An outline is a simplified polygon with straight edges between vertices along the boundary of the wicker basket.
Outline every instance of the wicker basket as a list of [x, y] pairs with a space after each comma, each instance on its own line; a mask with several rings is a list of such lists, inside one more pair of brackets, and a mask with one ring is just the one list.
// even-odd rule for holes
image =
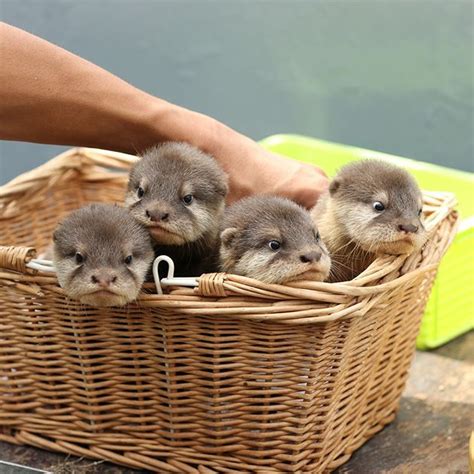
[[27, 265], [37, 250], [46, 249], [58, 219], [89, 201], [121, 201], [124, 191], [127, 170], [135, 158], [122, 154], [86, 149], [73, 149], [0, 188], [0, 294], [0, 439], [166, 473], [266, 472], [324, 472], [343, 464], [357, 448], [394, 418], [415, 346], [418, 328], [439, 261], [452, 240], [457, 219], [452, 194], [425, 193], [426, 225], [432, 236], [423, 250], [407, 258], [387, 256], [377, 260], [359, 277], [347, 284], [297, 283], [286, 286], [264, 284], [247, 278], [223, 274], [202, 275], [197, 288], [173, 287], [162, 297], [152, 293], [153, 284], [136, 302], [124, 308], [95, 309], [66, 299], [54, 275], [31, 270]]

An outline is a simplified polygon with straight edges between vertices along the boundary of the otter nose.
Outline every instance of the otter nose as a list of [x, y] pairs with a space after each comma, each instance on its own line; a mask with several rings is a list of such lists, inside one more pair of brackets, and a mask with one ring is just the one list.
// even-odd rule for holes
[[110, 286], [111, 284], [116, 282], [117, 278], [117, 276], [116, 275], [106, 274], [101, 274], [97, 273], [97, 274], [91, 276], [91, 282], [95, 284], [102, 288], [106, 288]]
[[418, 231], [418, 227], [417, 225], [409, 224], [400, 224], [398, 227], [400, 231], [408, 233], [415, 233]]
[[321, 253], [316, 251], [312, 252], [308, 252], [304, 254], [303, 253], [300, 257], [301, 262], [306, 263], [310, 263], [317, 262], [319, 261], [321, 257]]
[[169, 213], [158, 211], [152, 211], [146, 210], [146, 216], [153, 222], [167, 221], [169, 217]]

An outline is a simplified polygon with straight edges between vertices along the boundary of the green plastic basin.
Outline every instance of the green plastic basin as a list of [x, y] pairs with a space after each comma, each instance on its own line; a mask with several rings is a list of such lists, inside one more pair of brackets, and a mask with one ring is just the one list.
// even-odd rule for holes
[[270, 150], [298, 160], [314, 164], [322, 168], [329, 176], [333, 176], [341, 166], [352, 161], [364, 158], [373, 158], [387, 160], [408, 170], [414, 175], [421, 187], [426, 190], [454, 192], [458, 200], [461, 223], [452, 245], [441, 262], [435, 284], [425, 312], [417, 342], [417, 347], [422, 350], [437, 347], [474, 328], [474, 174], [414, 160], [354, 147], [337, 144], [298, 135], [274, 135], [263, 140], [261, 144]]

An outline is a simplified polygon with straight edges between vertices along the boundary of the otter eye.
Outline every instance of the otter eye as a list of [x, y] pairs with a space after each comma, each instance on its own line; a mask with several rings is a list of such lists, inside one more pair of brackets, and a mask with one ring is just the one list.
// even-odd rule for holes
[[84, 261], [84, 257], [81, 253], [77, 252], [75, 255], [75, 260], [78, 265], [83, 263]]
[[418, 216], [421, 216], [422, 214], [422, 209], [420, 208], [418, 212]]
[[190, 205], [193, 201], [194, 198], [192, 194], [187, 194], [189, 195], [185, 195], [182, 199], [183, 201], [186, 205]]
[[138, 198], [142, 198], [144, 196], [145, 192], [143, 188], [142, 187], [138, 187], [137, 190], [137, 194]]
[[281, 247], [281, 243], [279, 241], [275, 240], [271, 240], [268, 244], [271, 250], [276, 251]]
[[377, 201], [373, 203], [373, 209], [377, 211], [377, 212], [381, 212], [385, 210], [385, 208], [384, 204], [378, 201]]
[[314, 234], [316, 242], [319, 242], [320, 240], [320, 234], [319, 232], [315, 232]]
[[127, 256], [124, 260], [124, 262], [126, 265], [130, 265], [131, 264], [133, 259], [132, 255]]

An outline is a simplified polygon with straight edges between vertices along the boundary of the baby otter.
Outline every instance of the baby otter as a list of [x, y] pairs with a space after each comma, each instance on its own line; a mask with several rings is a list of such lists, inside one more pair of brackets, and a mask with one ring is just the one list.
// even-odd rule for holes
[[228, 189], [227, 176], [212, 157], [186, 143], [168, 142], [148, 150], [131, 170], [125, 202], [133, 216], [147, 227], [156, 244], [156, 253], [169, 255], [176, 262], [177, 276], [195, 276], [207, 271], [214, 271], [217, 260], [219, 227], [225, 204], [225, 199]]
[[362, 160], [344, 166], [331, 182], [328, 190], [311, 212], [319, 228], [323, 239], [329, 250], [333, 264], [331, 270], [331, 281], [347, 281], [359, 274], [372, 262], [377, 254], [408, 254], [421, 247], [425, 239], [425, 230], [421, 221], [422, 209], [422, 194], [414, 178], [402, 168], [377, 160]]
[[263, 282], [280, 284], [297, 280], [309, 280], [324, 281], [328, 275], [330, 267], [330, 258], [308, 211], [288, 199], [268, 196], [254, 196], [242, 200], [230, 207], [225, 212], [221, 235], [220, 262], [222, 271], [241, 275], [257, 279]]
[[102, 204], [93, 204], [73, 212], [62, 221], [56, 229], [53, 236], [53, 261], [56, 268], [58, 281], [68, 296], [85, 304], [97, 306], [122, 306], [137, 298], [154, 256], [151, 240], [147, 230], [133, 218], [127, 210], [114, 205]]

